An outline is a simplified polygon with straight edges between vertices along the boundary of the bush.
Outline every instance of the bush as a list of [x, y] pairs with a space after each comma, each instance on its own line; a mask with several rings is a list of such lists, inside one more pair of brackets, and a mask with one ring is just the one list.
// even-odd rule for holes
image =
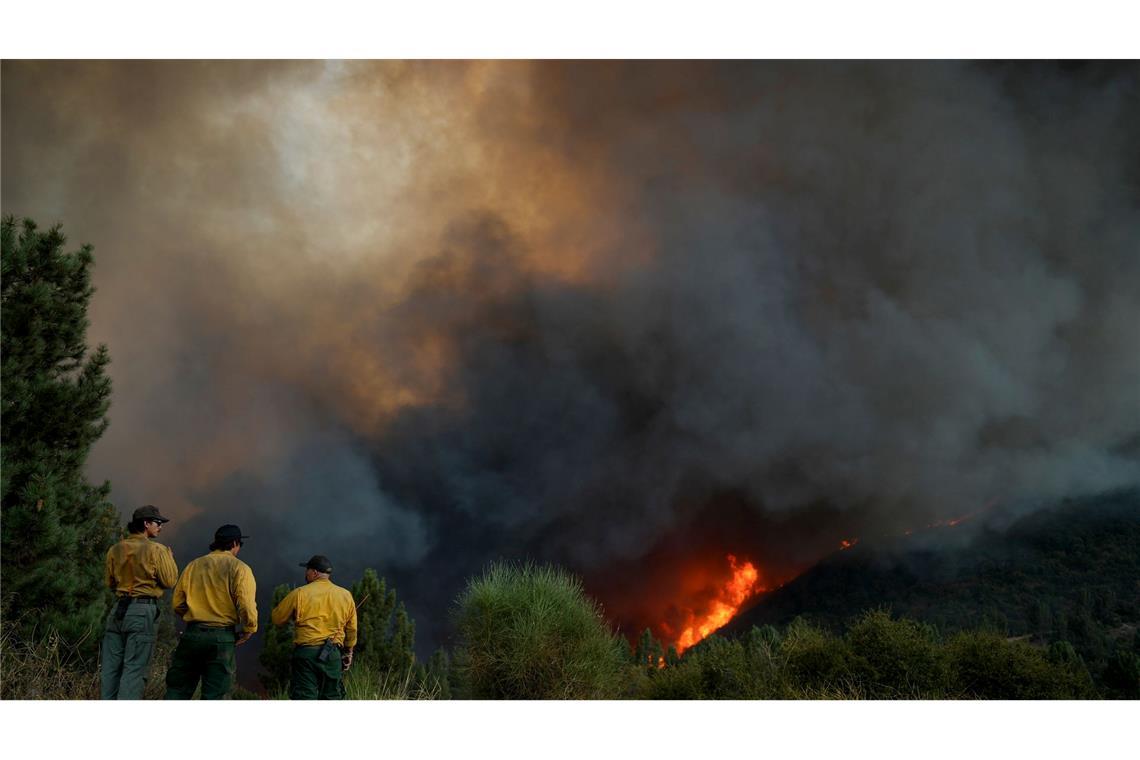
[[472, 580], [457, 602], [456, 623], [461, 643], [454, 664], [464, 697], [480, 699], [560, 699], [609, 698], [619, 695], [626, 658], [626, 643], [611, 632], [596, 603], [585, 595], [578, 579], [555, 567], [496, 563], [482, 577]]
[[647, 675], [640, 668], [636, 674], [637, 698], [660, 700], [695, 700], [708, 698], [703, 691], [703, 678], [700, 666], [692, 655], [684, 658], [677, 664]]
[[789, 625], [780, 647], [784, 676], [790, 687], [805, 695], [822, 690], [849, 689], [856, 681], [854, 655], [845, 641], [838, 639], [798, 618]]
[[871, 611], [859, 618], [849, 629], [846, 638], [854, 657], [855, 679], [869, 697], [890, 699], [903, 697], [938, 698], [945, 692], [947, 678], [947, 669], [944, 655], [937, 642], [935, 629], [912, 620], [903, 619], [893, 620], [887, 612]]
[[948, 645], [951, 697], [993, 699], [1062, 699], [1085, 698], [1095, 695], [1086, 669], [1074, 662], [1051, 662], [1045, 652], [1021, 641], [1009, 641], [993, 632], [970, 632], [957, 635]]
[[642, 696], [652, 699], [761, 699], [782, 697], [785, 691], [777, 666], [766, 644], [753, 650], [740, 641], [726, 639], [714, 634], [689, 651], [679, 663], [650, 674], [647, 687]]

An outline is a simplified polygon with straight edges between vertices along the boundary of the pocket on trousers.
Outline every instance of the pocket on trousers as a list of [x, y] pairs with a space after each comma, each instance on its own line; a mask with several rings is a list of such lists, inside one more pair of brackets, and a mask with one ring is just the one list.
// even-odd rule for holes
[[151, 611], [149, 607], [145, 607], [137, 612], [133, 609], [128, 610], [120, 624], [120, 629], [123, 633], [140, 634], [151, 634], [153, 639], [154, 625], [154, 620], [151, 616]]
[[216, 661], [220, 663], [224, 668], [227, 674], [231, 676], [235, 673], [236, 667], [234, 647], [228, 644], [218, 644], [216, 648]]
[[136, 633], [128, 637], [124, 654], [124, 658], [129, 662], [134, 662], [144, 664], [153, 654], [156, 637], [153, 633]]

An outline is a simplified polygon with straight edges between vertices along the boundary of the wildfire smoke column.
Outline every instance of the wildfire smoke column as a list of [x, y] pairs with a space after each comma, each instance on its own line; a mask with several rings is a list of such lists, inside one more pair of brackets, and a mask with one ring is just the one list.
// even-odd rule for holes
[[[180, 517], [169, 536], [182, 557], [220, 522], [259, 525], [249, 561], [267, 568], [265, 589], [291, 578], [290, 561], [334, 545], [346, 578], [374, 565], [399, 588], [426, 641], [445, 636], [445, 609], [467, 578], [498, 557], [551, 560], [598, 580], [591, 591], [607, 599], [616, 564], [648, 563], [672, 536], [693, 560], [747, 556], [769, 585], [774, 546], [780, 573], [834, 548], [835, 536], [889, 532], [956, 516], [990, 499], [1024, 503], [1140, 482], [1140, 257], [1136, 256], [1137, 68], [1135, 64], [1068, 69], [1041, 64], [697, 62], [3, 62], [4, 210], [65, 224], [73, 240], [93, 243], [97, 258], [91, 341], [109, 344], [115, 393], [111, 427], [90, 457], [91, 478], [112, 480], [117, 503], [160, 503]], [[698, 523], [731, 540], [696, 547], [683, 528]]]

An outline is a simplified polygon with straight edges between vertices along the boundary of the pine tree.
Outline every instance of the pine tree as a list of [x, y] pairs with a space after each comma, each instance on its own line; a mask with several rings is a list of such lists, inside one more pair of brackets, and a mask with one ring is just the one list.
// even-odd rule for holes
[[69, 254], [63, 251], [66, 240], [58, 226], [41, 234], [31, 220], [7, 217], [2, 220], [0, 279], [0, 337], [3, 437], [0, 453], [0, 573], [3, 577], [3, 618], [23, 636], [54, 629], [67, 639], [84, 641], [84, 654], [94, 653], [106, 603], [102, 580], [104, 555], [117, 533], [117, 514], [108, 500], [110, 485], [90, 486], [83, 477], [83, 466], [92, 446], [106, 428], [112, 383], [105, 373], [110, 360], [105, 345], [89, 354], [86, 342], [87, 311], [94, 289], [91, 283], [92, 249], [88, 244]]
[[[294, 625], [291, 621], [283, 626], [270, 625], [265, 631], [263, 649], [258, 658], [263, 671], [258, 674], [260, 682], [270, 695], [286, 691], [289, 686], [294, 633]], [[287, 583], [276, 586], [273, 595], [271, 609], [277, 606], [292, 589]]]
[[398, 673], [407, 673], [415, 663], [414, 645], [415, 631], [415, 623], [408, 615], [402, 602], [398, 606], [391, 639], [387, 648], [388, 671]]
[[374, 570], [366, 569], [361, 580], [352, 586], [352, 592], [358, 606], [358, 641], [354, 655], [355, 662], [370, 668], [379, 673], [391, 673], [406, 674], [415, 662], [414, 648], [415, 624], [408, 615], [403, 604], [397, 602], [396, 590], [388, 588], [385, 580], [378, 577]]
[[664, 657], [664, 651], [661, 644], [653, 635], [650, 629], [646, 628], [640, 636], [633, 653], [634, 662], [638, 665], [652, 671], [658, 668]]
[[358, 610], [358, 641], [354, 651], [354, 663], [372, 668], [377, 672], [384, 670], [385, 648], [392, 615], [396, 605], [396, 593], [388, 590], [384, 579], [379, 578], [373, 569], [365, 569], [362, 579], [351, 588]]

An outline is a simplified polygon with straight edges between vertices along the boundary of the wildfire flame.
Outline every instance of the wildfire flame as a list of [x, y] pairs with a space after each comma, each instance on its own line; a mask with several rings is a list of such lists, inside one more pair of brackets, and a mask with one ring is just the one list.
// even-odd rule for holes
[[759, 582], [759, 573], [753, 563], [748, 561], [738, 564], [735, 556], [727, 555], [728, 562], [733, 572], [732, 578], [724, 584], [706, 612], [698, 617], [693, 615], [677, 640], [675, 646], [678, 654], [683, 652], [729, 622], [736, 614], [742, 605], [750, 596], [766, 590]]
[[[943, 520], [939, 520], [928, 524], [919, 530], [925, 530], [948, 527], [954, 527], [978, 515], [983, 510], [978, 510], [959, 517]], [[839, 546], [840, 551], [848, 549], [854, 546], [859, 542], [859, 537], [842, 539]], [[901, 535], [908, 536], [912, 535], [916, 531], [913, 528], [902, 531]], [[987, 509], [992, 506], [992, 502], [986, 505]]]

